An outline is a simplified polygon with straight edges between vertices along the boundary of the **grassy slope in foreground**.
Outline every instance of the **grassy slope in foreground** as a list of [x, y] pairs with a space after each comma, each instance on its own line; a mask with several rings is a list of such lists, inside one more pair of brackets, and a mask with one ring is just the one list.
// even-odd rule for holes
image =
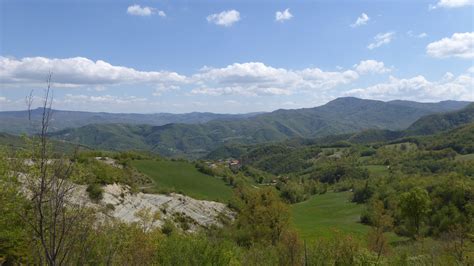
[[193, 164], [183, 161], [165, 161], [143, 160], [137, 160], [132, 162], [132, 165], [138, 169], [141, 172], [147, 175], [152, 179], [157, 190], [164, 189], [171, 189], [197, 199], [213, 200], [215, 201], [226, 202], [232, 197], [232, 189], [222, 181], [215, 177], [203, 174], [197, 170]]
[[[334, 235], [334, 229], [344, 234], [349, 234], [361, 240], [366, 241], [370, 227], [359, 222], [361, 212], [365, 205], [349, 202], [350, 192], [329, 192], [325, 194], [314, 196], [306, 201], [292, 205], [292, 224], [299, 233], [302, 238], [306, 240], [314, 240], [321, 237], [330, 237]], [[393, 233], [388, 233], [387, 236], [390, 242], [394, 243], [398, 241], [404, 240], [404, 238], [398, 236]]]
[[358, 237], [365, 237], [370, 227], [359, 223], [361, 213], [363, 206], [348, 201], [350, 194], [349, 192], [343, 192], [337, 193], [333, 192], [329, 192], [325, 194], [315, 196], [304, 202], [299, 203], [292, 205], [292, 223], [299, 232], [302, 238], [310, 240], [319, 237], [330, 237], [333, 233], [333, 229], [346, 233], [352, 234]]

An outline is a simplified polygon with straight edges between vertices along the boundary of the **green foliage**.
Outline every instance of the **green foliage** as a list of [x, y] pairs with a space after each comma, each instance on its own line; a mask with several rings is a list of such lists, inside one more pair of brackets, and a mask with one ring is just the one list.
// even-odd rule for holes
[[236, 247], [228, 241], [223, 240], [213, 240], [200, 235], [194, 236], [188, 236], [176, 234], [173, 234], [165, 239], [159, 245], [156, 256], [156, 262], [161, 265], [230, 265], [238, 263], [238, 258], [235, 251]]
[[369, 181], [366, 181], [364, 185], [358, 185], [354, 188], [354, 192], [352, 200], [354, 202], [361, 203], [365, 203], [372, 197], [375, 192], [376, 188], [370, 184], [369, 185]]
[[435, 114], [424, 117], [418, 120], [410, 126], [407, 130], [410, 134], [415, 135], [426, 135], [433, 134], [439, 132], [448, 130], [466, 124], [474, 122], [474, 103], [470, 104], [461, 110], [453, 112], [441, 114]]
[[346, 179], [367, 179], [369, 175], [367, 169], [356, 166], [352, 164], [340, 161], [332, 162], [322, 165], [315, 168], [311, 177], [313, 179], [319, 180], [320, 182], [333, 184]]
[[407, 220], [407, 224], [409, 232], [412, 237], [417, 237], [420, 233], [421, 227], [425, 221], [430, 210], [430, 199], [427, 191], [421, 188], [416, 187], [407, 192], [403, 193], [400, 197], [400, 206], [401, 216]]
[[290, 203], [295, 203], [300, 202], [306, 200], [308, 196], [305, 192], [304, 187], [300, 184], [294, 181], [288, 181], [281, 189], [280, 187], [281, 193], [281, 197], [286, 200]]
[[161, 232], [166, 235], [169, 236], [174, 232], [177, 230], [174, 224], [174, 223], [167, 219], [161, 228]]
[[331, 237], [327, 238], [319, 238], [318, 240], [312, 241], [308, 244], [307, 251], [307, 255], [308, 260], [307, 265], [376, 265], [377, 259], [375, 255], [364, 249], [358, 240], [348, 235], [344, 235], [339, 232], [334, 231]]
[[276, 175], [281, 174], [293, 173], [301, 171], [312, 165], [308, 160], [316, 156], [321, 152], [320, 148], [315, 146], [301, 147], [297, 147], [297, 148], [285, 145], [270, 144], [272, 145], [263, 145], [259, 146], [245, 154], [242, 158], [243, 163], [247, 165], [251, 165], [259, 169]]
[[282, 235], [288, 228], [290, 215], [288, 207], [281, 200], [273, 188], [251, 189], [241, 188], [237, 190], [236, 198], [239, 215], [235, 223], [236, 236], [236, 241], [241, 245], [248, 247], [253, 243], [258, 242], [276, 244]]
[[98, 184], [96, 183], [92, 183], [94, 184], [89, 184], [86, 189], [86, 191], [88, 194], [90, 199], [96, 202], [100, 201], [103, 197], [103, 191], [102, 187]]
[[19, 192], [20, 184], [10, 171], [12, 163], [8, 161], [6, 156], [0, 151], [0, 221], [0, 264], [15, 264], [28, 263], [28, 258], [32, 255], [27, 252], [29, 244], [29, 236], [25, 229], [26, 225], [24, 220], [19, 216], [24, 212], [24, 208], [28, 206], [28, 202]]
[[[192, 124], [182, 124], [176, 123], [159, 126], [143, 125], [136, 125], [136, 121], [126, 121], [120, 120], [116, 122], [127, 122], [131, 124], [91, 124], [76, 128], [67, 129], [51, 134], [55, 138], [83, 144], [90, 147], [108, 150], [145, 150], [169, 156], [187, 156], [193, 158], [201, 157], [225, 144], [254, 144], [285, 140], [296, 137], [311, 138], [328, 136], [334, 134], [354, 133], [369, 128], [376, 129], [380, 128], [392, 130], [398, 130], [406, 128], [422, 116], [438, 111], [450, 111], [457, 110], [467, 105], [464, 101], [448, 107], [440, 103], [426, 108], [426, 104], [420, 103], [408, 106], [400, 103], [385, 102], [352, 98], [339, 98], [322, 106], [311, 108], [295, 110], [278, 110], [271, 113], [255, 115], [245, 119], [221, 120], [213, 120], [206, 123]], [[238, 155], [239, 151], [235, 150], [222, 150], [217, 153], [224, 155]]]

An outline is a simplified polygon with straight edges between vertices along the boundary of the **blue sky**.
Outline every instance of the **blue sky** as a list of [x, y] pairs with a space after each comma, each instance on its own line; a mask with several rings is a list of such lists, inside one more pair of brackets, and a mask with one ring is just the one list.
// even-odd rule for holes
[[0, 0], [0, 110], [13, 110], [24, 109], [24, 98], [32, 88], [36, 96], [41, 96], [45, 78], [50, 70], [53, 74], [55, 107], [60, 109], [119, 112], [175, 112], [207, 111], [226, 113], [235, 113], [318, 106], [338, 97], [347, 96], [384, 100], [401, 99], [422, 101], [459, 100], [474, 100], [474, 0], [390, 1], [162, 1], [44, 1]]

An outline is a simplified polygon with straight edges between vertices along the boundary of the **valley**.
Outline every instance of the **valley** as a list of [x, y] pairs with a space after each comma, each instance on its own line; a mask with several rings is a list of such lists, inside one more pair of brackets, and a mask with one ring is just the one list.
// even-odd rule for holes
[[[96, 216], [86, 216], [96, 222], [77, 223], [86, 226], [93, 225], [95, 237], [104, 241], [112, 235], [119, 236], [122, 229], [136, 241], [160, 241], [163, 246], [152, 250], [173, 254], [192, 243], [214, 248], [219, 258], [229, 263], [225, 254], [233, 253], [241, 262], [250, 258], [263, 247], [270, 253], [285, 247], [284, 254], [294, 256], [306, 252], [309, 261], [323, 254], [335, 260], [361, 258], [374, 262], [380, 260], [385, 264], [426, 254], [422, 246], [425, 242], [440, 255], [430, 258], [438, 263], [450, 263], [460, 259], [448, 253], [454, 250], [463, 252], [462, 260], [469, 263], [474, 247], [468, 233], [472, 224], [471, 208], [474, 198], [474, 112], [473, 105], [464, 103], [436, 104], [394, 103], [405, 108], [421, 108], [395, 117], [384, 119], [382, 114], [371, 107], [372, 101], [343, 99], [330, 104], [335, 117], [344, 117], [357, 110], [364, 119], [356, 118], [352, 124], [337, 122], [327, 125], [319, 115], [306, 117], [323, 128], [319, 133], [306, 134], [312, 130], [296, 126], [295, 119], [286, 117], [291, 111], [281, 116], [283, 111], [230, 121], [223, 120], [206, 122], [202, 124], [171, 124], [163, 126], [120, 124], [96, 124], [53, 132], [47, 138], [53, 148], [49, 151], [52, 167], [64, 160], [75, 165], [68, 178], [81, 192], [74, 197], [76, 204], [84, 200], [86, 208]], [[15, 179], [15, 174], [35, 176], [41, 159], [35, 151], [42, 140], [34, 135], [22, 137], [4, 133], [0, 137], [3, 176]], [[23, 178], [14, 183], [2, 181], [5, 191], [2, 210], [13, 215], [5, 206], [15, 206], [16, 196], [24, 199], [19, 192]], [[261, 138], [227, 138], [248, 131], [251, 124], [257, 129], [263, 125], [274, 125]], [[9, 235], [0, 230], [0, 237], [18, 243], [21, 248], [28, 247], [21, 234]], [[135, 242], [125, 249], [121, 248], [115, 259], [124, 260], [124, 254], [140, 246]], [[0, 224], [21, 231], [25, 224], [18, 222], [13, 226], [9, 220], [0, 219]], [[412, 220], [410, 209], [420, 207], [421, 220]], [[16, 256], [12, 246], [0, 249], [9, 258]], [[461, 246], [447, 248], [446, 243], [467, 242]], [[441, 105], [449, 111], [432, 114]], [[337, 253], [347, 247], [352, 251], [345, 255]], [[287, 121], [285, 129], [275, 121]], [[377, 111], [376, 119], [366, 115]], [[332, 127], [335, 133], [322, 133]], [[98, 251], [102, 249], [97, 243], [92, 247]], [[379, 103], [386, 108], [393, 103]], [[202, 147], [199, 152], [188, 147]], [[348, 108], [347, 101], [357, 105]], [[160, 256], [157, 260], [163, 262], [166, 256]], [[267, 116], [276, 116], [266, 122]], [[24, 165], [26, 159], [32, 163]]]

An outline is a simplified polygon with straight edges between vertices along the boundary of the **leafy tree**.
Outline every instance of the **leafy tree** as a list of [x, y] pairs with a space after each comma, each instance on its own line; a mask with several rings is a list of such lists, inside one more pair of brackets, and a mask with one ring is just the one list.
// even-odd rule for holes
[[237, 191], [237, 198], [239, 209], [239, 215], [235, 224], [237, 241], [245, 246], [249, 246], [254, 242], [268, 242], [274, 245], [279, 241], [281, 236], [288, 228], [290, 215], [288, 207], [281, 200], [273, 188], [253, 189], [246, 189], [244, 188]]
[[430, 198], [426, 190], [418, 187], [416, 187], [407, 192], [403, 193], [400, 198], [400, 209], [402, 217], [403, 218], [407, 219], [408, 223], [409, 231], [412, 237], [416, 237], [420, 235], [420, 229], [430, 210]]

